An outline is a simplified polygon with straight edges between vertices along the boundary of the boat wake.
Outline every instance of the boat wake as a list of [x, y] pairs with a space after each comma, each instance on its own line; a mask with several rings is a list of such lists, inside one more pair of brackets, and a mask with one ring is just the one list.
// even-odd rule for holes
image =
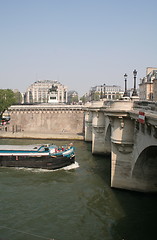
[[79, 168], [79, 166], [78, 162], [76, 162], [68, 166], [54, 170], [43, 169], [39, 168], [33, 168], [19, 167], [14, 168], [17, 170], [23, 170], [25, 171], [38, 172], [36, 173], [40, 172], [38, 173], [43, 172], [54, 172], [62, 170], [65, 170], [66, 171], [74, 169]]

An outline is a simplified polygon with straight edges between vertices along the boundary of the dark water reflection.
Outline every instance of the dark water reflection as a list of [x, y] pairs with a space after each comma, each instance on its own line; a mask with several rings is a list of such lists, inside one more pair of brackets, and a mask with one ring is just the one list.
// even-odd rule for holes
[[[76, 148], [76, 160], [78, 164], [73, 169], [54, 171], [48, 171], [2, 168], [0, 170], [0, 238], [11, 240], [33, 240], [44, 239], [67, 240], [99, 240], [103, 239], [108, 240], [140, 240], [155, 239], [157, 232], [156, 222], [157, 210], [156, 204], [157, 196], [113, 189], [110, 188], [110, 159], [103, 156], [93, 156], [91, 153], [91, 144], [80, 141], [73, 141]], [[51, 142], [44, 140], [11, 140], [1, 139], [0, 144], [21, 144], [44, 143]], [[70, 141], [59, 141], [53, 141], [60, 146]]]

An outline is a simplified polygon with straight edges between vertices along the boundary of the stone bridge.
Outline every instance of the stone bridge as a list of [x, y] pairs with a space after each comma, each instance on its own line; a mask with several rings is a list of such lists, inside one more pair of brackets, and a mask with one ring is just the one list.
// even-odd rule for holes
[[[157, 192], [157, 114], [156, 110], [157, 110], [156, 104], [144, 102], [142, 103], [129, 100], [122, 101], [110, 101], [96, 103], [86, 107], [85, 110], [85, 141], [92, 141], [92, 154], [111, 154], [111, 187], [147, 192]], [[142, 122], [139, 118], [139, 112], [145, 113], [142, 117]]]

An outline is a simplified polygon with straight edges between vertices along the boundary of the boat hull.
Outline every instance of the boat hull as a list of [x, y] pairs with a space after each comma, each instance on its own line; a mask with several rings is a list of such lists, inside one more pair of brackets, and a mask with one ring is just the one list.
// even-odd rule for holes
[[24, 156], [26, 155], [15, 156], [9, 155], [11, 156], [0, 156], [0, 166], [3, 167], [16, 167], [35, 168], [40, 168], [44, 169], [53, 170], [65, 167], [70, 165], [75, 162], [75, 155], [69, 156], [71, 157], [63, 156], [57, 156], [51, 157], [53, 156]]

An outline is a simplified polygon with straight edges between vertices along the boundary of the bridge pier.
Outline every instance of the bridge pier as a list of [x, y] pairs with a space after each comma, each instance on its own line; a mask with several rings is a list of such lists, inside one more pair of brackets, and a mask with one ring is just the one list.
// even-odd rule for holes
[[104, 154], [104, 150], [105, 146], [104, 147], [105, 131], [105, 124], [104, 113], [99, 111], [95, 112], [93, 112], [92, 131], [93, 129], [92, 134], [92, 153], [95, 154]]
[[133, 189], [134, 187], [132, 183], [131, 173], [132, 167], [132, 155], [133, 147], [134, 125], [134, 121], [133, 121], [127, 117], [112, 117], [111, 119], [112, 125], [111, 146], [111, 187], [126, 189]]
[[104, 112], [98, 111], [97, 112], [93, 112], [93, 116], [92, 127], [93, 131], [92, 132], [92, 153], [95, 154], [110, 154], [111, 152], [111, 132], [110, 121], [108, 117], [104, 115]]
[[85, 114], [85, 141], [90, 142], [92, 141], [92, 115], [93, 115], [91, 111], [86, 111]]

